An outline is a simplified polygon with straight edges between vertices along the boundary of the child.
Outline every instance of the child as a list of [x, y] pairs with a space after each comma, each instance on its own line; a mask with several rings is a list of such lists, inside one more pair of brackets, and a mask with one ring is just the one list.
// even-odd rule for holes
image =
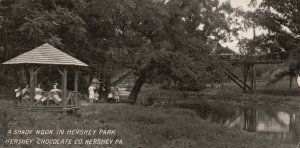
[[99, 94], [97, 88], [94, 94], [95, 95], [94, 98], [95, 102], [97, 103], [99, 99]]
[[118, 88], [115, 88], [114, 92], [114, 96], [115, 102], [119, 102], [120, 100], [119, 94], [120, 94], [118, 90]]
[[113, 98], [113, 93], [111, 92], [109, 92], [107, 98], [109, 99], [106, 101], [110, 102]]

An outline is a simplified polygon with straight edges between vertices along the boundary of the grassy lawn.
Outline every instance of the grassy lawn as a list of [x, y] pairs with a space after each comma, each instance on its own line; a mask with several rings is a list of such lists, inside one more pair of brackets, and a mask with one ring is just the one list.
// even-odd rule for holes
[[[185, 109], [169, 108], [153, 108], [135, 105], [121, 104], [100, 104], [89, 106], [82, 106], [78, 116], [65, 115], [58, 113], [32, 112], [13, 110], [7, 107], [7, 101], [0, 101], [2, 108], [2, 112], [6, 108], [7, 116], [6, 120], [9, 121], [9, 128], [14, 129], [31, 129], [35, 130], [40, 129], [89, 129], [93, 130], [98, 129], [111, 129], [116, 131], [116, 135], [93, 135], [89, 136], [67, 135], [11, 135], [7, 137], [22, 138], [70, 138], [74, 139], [78, 138], [85, 139], [101, 138], [122, 139], [123, 144], [107, 145], [39, 145], [29, 146], [30, 148], [49, 147], [56, 147], [61, 148], [70, 147], [74, 148], [79, 147], [101, 147], [126, 148], [143, 147], [156, 148], [160, 147], [165, 148], [246, 148], [278, 148], [293, 147], [295, 146], [282, 144], [266, 140], [253, 134], [247, 133], [243, 131], [235, 129], [230, 129], [222, 126], [207, 123], [199, 118], [193, 111]], [[23, 147], [16, 145], [7, 145], [4, 147]]]

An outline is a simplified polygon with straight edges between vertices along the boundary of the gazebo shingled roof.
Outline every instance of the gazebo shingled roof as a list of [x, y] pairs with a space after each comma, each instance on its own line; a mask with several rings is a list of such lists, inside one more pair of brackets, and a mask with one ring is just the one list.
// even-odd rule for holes
[[65, 65], [84, 66], [88, 66], [88, 65], [73, 57], [63, 52], [52, 46], [47, 43], [44, 44], [31, 50], [16, 57], [3, 63], [4, 64], [37, 64], [56, 65]]
[[[37, 81], [37, 72], [42, 68], [36, 65], [55, 65], [54, 67], [58, 70], [62, 77], [61, 90], [62, 95], [61, 100], [61, 104], [57, 107], [60, 107], [59, 111], [63, 110], [65, 114], [67, 110], [73, 110], [77, 108], [77, 103], [78, 82], [79, 72], [77, 68], [73, 68], [74, 72], [74, 91], [72, 92], [67, 92], [67, 79], [68, 71], [67, 66], [88, 66], [88, 65], [69, 55], [46, 43], [14, 58], [1, 64], [7, 65], [18, 64], [28, 64], [26, 67], [29, 73], [29, 87], [30, 85], [29, 94], [29, 104], [25, 105], [25, 107], [32, 109], [34, 108], [38, 110], [46, 110], [51, 109], [56, 110], [57, 106], [52, 107], [49, 103], [49, 97], [47, 100], [47, 106], [41, 107], [35, 105], [41, 100], [34, 102], [35, 96], [35, 85]], [[71, 93], [74, 95], [73, 102], [70, 101]], [[67, 94], [68, 93], [68, 97]]]

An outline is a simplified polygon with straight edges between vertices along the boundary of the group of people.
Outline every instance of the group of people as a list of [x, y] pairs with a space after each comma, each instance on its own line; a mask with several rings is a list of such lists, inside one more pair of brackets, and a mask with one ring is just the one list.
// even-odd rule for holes
[[[20, 85], [16, 90], [15, 88], [16, 98], [17, 101], [21, 101], [23, 100], [27, 102], [27, 104], [29, 104], [30, 94], [30, 89], [28, 84], [27, 83], [23, 89], [21, 89]], [[61, 98], [59, 95], [59, 93], [62, 91], [56, 87], [58, 87], [58, 83], [54, 83], [53, 86], [53, 88], [49, 91], [49, 95], [48, 99], [51, 101], [54, 101], [54, 103], [60, 103], [62, 99]], [[41, 88], [39, 83], [35, 88], [35, 92], [34, 99], [36, 101], [45, 102], [43, 101], [47, 100], [47, 96], [44, 95], [43, 97], [42, 93], [44, 92]]]
[[[62, 100], [59, 94], [62, 92], [60, 91], [62, 90], [58, 89], [58, 84], [54, 82], [53, 86], [54, 87], [50, 90], [48, 95], [43, 95], [43, 89], [41, 89], [41, 85], [39, 84], [35, 87], [34, 94], [34, 98], [35, 102], [39, 101], [41, 102], [45, 102], [47, 99], [55, 103], [60, 103]], [[16, 98], [16, 104], [18, 100], [20, 102], [25, 100], [28, 105], [30, 101], [30, 89], [28, 84], [27, 83], [23, 89], [21, 89], [20, 85], [16, 90], [15, 88]], [[99, 90], [99, 86], [96, 84], [92, 83], [88, 88], [90, 104], [98, 101], [100, 96], [98, 92]], [[111, 87], [109, 92], [107, 96], [108, 101], [111, 102], [120, 102], [120, 93], [117, 87]], [[104, 92], [105, 90], [103, 86], [101, 91]]]
[[110, 92], [109, 92], [107, 97], [109, 101], [112, 100], [114, 102], [120, 102], [120, 93], [117, 87], [111, 87]]
[[[98, 92], [99, 88], [97, 85], [97, 84], [92, 83], [89, 87], [88, 89], [89, 95], [90, 104], [91, 103], [93, 103], [98, 101], [100, 96]], [[118, 88], [112, 87], [111, 87], [109, 92], [107, 96], [108, 101], [119, 102], [120, 102], [120, 96], [119, 96], [120, 94], [118, 90]], [[103, 90], [102, 89], [103, 93], [105, 90], [106, 89], [102, 88]]]
[[22, 90], [20, 86], [16, 89], [15, 90], [16, 96], [16, 100], [19, 101], [23, 100], [27, 101], [28, 104], [29, 102], [29, 97], [30, 99], [29, 94], [29, 86], [27, 83], [23, 89]]

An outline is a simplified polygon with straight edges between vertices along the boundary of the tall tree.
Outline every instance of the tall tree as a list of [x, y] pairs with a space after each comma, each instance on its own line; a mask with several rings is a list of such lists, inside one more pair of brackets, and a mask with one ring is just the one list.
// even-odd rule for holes
[[[167, 77], [172, 79], [184, 89], [197, 90], [204, 88], [205, 82], [209, 77], [210, 73], [205, 70], [210, 65], [210, 61], [216, 61], [216, 59], [210, 59], [209, 55], [213, 48], [210, 43], [217, 43], [221, 40], [225, 40], [227, 36], [234, 31], [230, 28], [230, 24], [225, 15], [227, 11], [233, 11], [226, 2], [223, 6], [217, 0], [211, 1], [205, 0], [201, 1], [183, 0], [172, 0], [167, 2], [151, 4], [153, 2], [148, 0], [148, 5], [139, 5], [141, 10], [149, 12], [150, 13], [135, 13], [135, 15], [140, 15], [141, 20], [136, 21], [136, 26], [140, 26], [139, 32], [140, 38], [146, 41], [144, 45], [147, 45], [144, 52], [147, 54], [140, 62], [138, 72], [137, 71], [138, 78], [130, 94], [129, 99], [135, 102], [141, 87], [144, 82], [154, 80], [158, 77], [163, 78]], [[150, 5], [152, 9], [148, 9]]]
[[[300, 38], [300, 23], [299, 19], [300, 13], [300, 2], [297, 0], [283, 0], [279, 1], [275, 0], [263, 0], [256, 11], [247, 13], [246, 17], [250, 20], [256, 25], [262, 27], [267, 33], [259, 36], [254, 39], [256, 40], [244, 40], [242, 44], [249, 49], [255, 49], [252, 47], [256, 47], [256, 51], [273, 55], [273, 58], [277, 58], [288, 59], [287, 62], [289, 68], [281, 73], [279, 73], [275, 79], [269, 83], [274, 83], [284, 77], [288, 75], [292, 77], [296, 75], [300, 69], [299, 53], [300, 51], [299, 44]], [[252, 0], [252, 3], [255, 4], [257, 0]]]
[[[115, 71], [119, 68], [116, 63], [122, 64], [126, 60], [134, 63], [137, 70], [135, 74], [138, 76], [129, 98], [135, 102], [142, 85], [146, 82], [159, 82], [165, 79], [172, 79], [180, 89], [198, 90], [203, 88], [207, 78], [213, 79], [216, 77], [215, 73], [220, 66], [215, 67], [210, 65], [218, 65], [218, 60], [209, 56], [216, 47], [219, 47], [219, 41], [228, 39], [230, 35], [235, 34], [237, 30], [230, 28], [230, 21], [226, 15], [235, 11], [229, 7], [229, 3], [220, 4], [217, 0], [171, 0], [167, 1], [139, 0], [75, 0], [71, 1], [49, 0], [33, 0], [29, 1], [13, 0], [3, 0], [0, 4], [0, 31], [2, 36], [0, 36], [0, 45], [4, 50], [0, 56], [5, 57], [0, 60], [6, 60], [35, 47], [45, 42], [48, 42], [92, 66], [91, 74], [96, 75], [107, 76], [108, 81]], [[207, 71], [208, 66], [212, 67], [213, 70]]]

